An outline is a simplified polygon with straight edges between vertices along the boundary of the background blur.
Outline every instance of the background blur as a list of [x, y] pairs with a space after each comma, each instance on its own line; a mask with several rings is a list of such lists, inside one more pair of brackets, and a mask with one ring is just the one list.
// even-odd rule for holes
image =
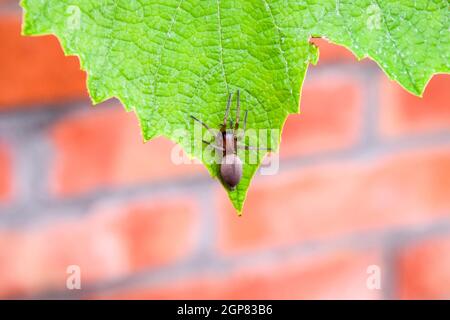
[[[219, 183], [210, 179], [204, 168], [198, 165], [174, 165], [170, 159], [173, 144], [162, 137], [143, 145], [135, 115], [126, 113], [115, 100], [92, 108], [85, 87], [85, 74], [80, 70], [77, 58], [64, 56], [55, 37], [20, 37], [21, 12], [16, 1], [0, 0], [0, 298], [217, 298], [221, 299], [260, 298], [332, 298], [381, 299], [450, 298], [450, 76], [434, 76], [422, 99], [413, 96], [387, 78], [374, 63], [366, 59], [358, 63], [346, 49], [317, 40], [321, 52], [319, 64], [308, 71], [302, 97], [302, 115], [291, 115], [282, 134], [280, 173], [274, 176], [257, 176], [251, 186], [242, 217], [237, 217]], [[70, 264], [81, 268], [81, 290], [66, 289], [67, 269]], [[374, 270], [380, 270], [381, 289], [366, 285]]]

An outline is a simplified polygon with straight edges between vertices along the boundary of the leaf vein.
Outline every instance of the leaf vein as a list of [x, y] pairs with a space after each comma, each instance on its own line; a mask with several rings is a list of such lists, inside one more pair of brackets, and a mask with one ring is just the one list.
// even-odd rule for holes
[[227, 89], [227, 93], [229, 93], [229, 87], [226, 75], [224, 66], [223, 53], [223, 42], [222, 38], [223, 38], [222, 30], [221, 15], [220, 4], [220, 0], [217, 0], [217, 7], [218, 23], [219, 43], [219, 58], [222, 70], [222, 72], [225, 83]]

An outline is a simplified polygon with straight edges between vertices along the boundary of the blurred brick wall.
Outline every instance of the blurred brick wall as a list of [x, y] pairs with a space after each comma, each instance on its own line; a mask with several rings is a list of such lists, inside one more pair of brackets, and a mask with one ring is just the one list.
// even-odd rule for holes
[[[64, 56], [55, 37], [20, 37], [20, 11], [16, 1], [0, 1], [0, 297], [69, 298], [401, 298], [450, 298], [450, 76], [441, 74], [432, 79], [422, 100], [411, 95], [386, 78], [375, 64], [367, 60], [358, 63], [345, 49], [317, 40], [321, 53], [320, 64], [309, 69], [302, 97], [302, 114], [290, 116], [283, 132], [280, 173], [275, 176], [258, 176], [251, 187], [243, 216], [237, 217], [219, 184], [210, 178], [200, 165], [174, 165], [170, 159], [172, 143], [162, 137], [143, 145], [135, 118], [114, 101], [92, 108], [85, 90], [85, 74], [80, 71], [77, 58]], [[67, 265], [81, 266], [82, 290], [66, 290]], [[369, 290], [366, 284], [370, 264], [381, 267], [382, 290]]]

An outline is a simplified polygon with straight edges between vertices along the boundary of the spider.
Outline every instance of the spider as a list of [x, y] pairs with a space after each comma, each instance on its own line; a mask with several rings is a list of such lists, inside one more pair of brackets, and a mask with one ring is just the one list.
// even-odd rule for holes
[[[242, 178], [242, 162], [237, 153], [237, 149], [252, 150], [262, 150], [273, 151], [269, 148], [257, 148], [238, 143], [238, 134], [240, 114], [240, 94], [238, 89], [237, 92], [237, 99], [236, 120], [233, 127], [233, 122], [230, 118], [230, 129], [227, 129], [227, 125], [232, 97], [231, 92], [228, 97], [227, 105], [223, 122], [217, 134], [206, 124], [199, 119], [191, 115], [192, 118], [206, 128], [215, 138], [215, 143], [203, 140], [201, 141], [204, 143], [211, 146], [217, 150], [222, 151], [222, 156], [220, 166], [220, 175], [223, 182], [233, 191]], [[244, 115], [243, 130], [245, 133], [247, 120], [248, 110], [246, 110]]]

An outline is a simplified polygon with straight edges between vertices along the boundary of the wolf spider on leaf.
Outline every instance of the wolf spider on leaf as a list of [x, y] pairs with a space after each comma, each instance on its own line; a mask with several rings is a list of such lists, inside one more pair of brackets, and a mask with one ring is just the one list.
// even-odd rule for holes
[[[203, 140], [201, 141], [204, 143], [211, 146], [217, 150], [222, 151], [222, 156], [220, 166], [220, 175], [223, 182], [233, 191], [242, 178], [242, 162], [237, 153], [237, 149], [250, 150], [262, 150], [273, 151], [269, 148], [258, 148], [239, 143], [238, 134], [240, 115], [240, 94], [238, 89], [237, 91], [237, 99], [236, 120], [233, 126], [232, 118], [230, 121], [230, 127], [228, 130], [227, 126], [231, 103], [232, 98], [232, 94], [229, 93], [227, 105], [223, 122], [217, 134], [209, 126], [199, 119], [191, 115], [192, 118], [206, 128], [215, 138], [215, 143]], [[243, 126], [243, 132], [245, 132], [247, 120], [248, 110], [246, 110], [244, 115]]]

